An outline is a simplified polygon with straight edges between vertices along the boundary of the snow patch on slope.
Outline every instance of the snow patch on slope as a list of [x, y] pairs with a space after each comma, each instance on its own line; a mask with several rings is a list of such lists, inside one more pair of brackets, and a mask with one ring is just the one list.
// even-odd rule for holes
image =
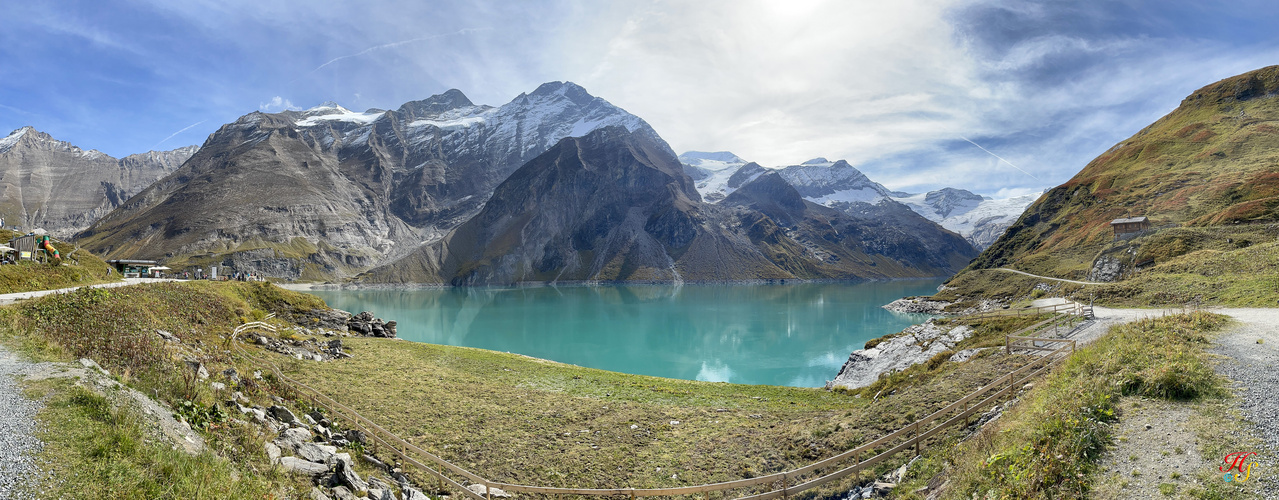
[[6, 152], [12, 148], [24, 134], [30, 130], [34, 130], [29, 126], [24, 126], [14, 131], [10, 134], [0, 140], [0, 153]]
[[365, 125], [370, 124], [384, 116], [385, 112], [353, 112], [333, 103], [331, 106], [325, 105], [309, 109], [305, 113], [307, 117], [295, 123], [302, 127], [314, 126], [334, 121], [347, 122]]

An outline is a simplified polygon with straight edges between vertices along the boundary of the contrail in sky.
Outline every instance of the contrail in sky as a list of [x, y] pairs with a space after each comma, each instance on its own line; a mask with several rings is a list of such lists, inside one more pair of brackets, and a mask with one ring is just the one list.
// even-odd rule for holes
[[195, 123], [180, 130], [174, 133], [152, 146], [149, 150], [155, 150], [160, 145], [179, 134], [188, 130], [203, 123], [207, 120]]
[[1001, 161], [1011, 166], [1015, 169], [1043, 183], [1041, 179], [1018, 167], [1007, 160], [986, 149], [980, 145], [965, 137], [961, 136], [959, 137]]
[[488, 28], [467, 28], [452, 33], [440, 34], [416, 38], [374, 46], [353, 54], [336, 57], [310, 71], [308, 75], [312, 74], [322, 69], [339, 61], [364, 55], [379, 50], [391, 48], [413, 43], [455, 35], [460, 35], [483, 30]]

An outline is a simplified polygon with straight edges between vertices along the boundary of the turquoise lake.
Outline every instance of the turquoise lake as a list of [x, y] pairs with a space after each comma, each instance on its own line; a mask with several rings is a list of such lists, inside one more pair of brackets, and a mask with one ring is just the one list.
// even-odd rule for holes
[[398, 336], [406, 340], [510, 352], [577, 365], [620, 372], [693, 380], [819, 388], [832, 379], [850, 354], [869, 340], [926, 320], [928, 316], [893, 313], [879, 307], [903, 296], [933, 294], [942, 280], [932, 279], [851, 284], [809, 283], [779, 285], [587, 286], [555, 287], [334, 290], [312, 290], [332, 307], [355, 313], [366, 310], [383, 319], [397, 321]]

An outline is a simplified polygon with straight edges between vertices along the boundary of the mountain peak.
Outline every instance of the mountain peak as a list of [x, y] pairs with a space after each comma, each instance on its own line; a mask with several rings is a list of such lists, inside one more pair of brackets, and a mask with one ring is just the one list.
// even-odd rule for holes
[[1189, 106], [1199, 104], [1222, 104], [1238, 101], [1245, 101], [1255, 98], [1279, 95], [1279, 65], [1263, 68], [1229, 78], [1224, 79], [1199, 89], [1183, 100], [1181, 106]]
[[422, 100], [408, 102], [399, 107], [398, 112], [407, 116], [410, 120], [420, 118], [436, 116], [455, 109], [475, 106], [473, 102], [458, 89], [450, 89], [440, 94], [437, 94]]
[[575, 103], [583, 106], [595, 99], [586, 89], [572, 82], [567, 82], [553, 81], [542, 84], [530, 94], [528, 96], [534, 98], [541, 98], [559, 95], [563, 96]]
[[24, 136], [27, 132], [36, 130], [30, 126], [24, 126], [15, 130], [5, 137], [0, 139], [0, 153], [6, 152]]
[[832, 162], [823, 157], [818, 157], [803, 162], [801, 165], [816, 165], [831, 164]]

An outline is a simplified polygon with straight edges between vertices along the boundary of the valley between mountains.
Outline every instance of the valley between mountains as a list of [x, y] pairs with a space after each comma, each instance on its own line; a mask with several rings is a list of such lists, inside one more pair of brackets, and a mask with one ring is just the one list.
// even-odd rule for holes
[[[199, 147], [113, 159], [23, 127], [0, 140], [6, 225], [47, 231], [67, 263], [0, 266], [5, 292], [103, 282], [109, 259], [154, 259], [176, 270], [214, 267], [286, 280], [355, 285], [760, 282], [951, 276], [935, 293], [895, 304], [938, 318], [865, 343], [827, 389], [706, 383], [622, 374], [485, 350], [396, 341], [394, 324], [333, 310], [316, 297], [256, 281], [156, 283], [110, 289], [85, 287], [0, 308], [0, 342], [27, 357], [70, 364], [38, 369], [75, 375], [28, 381], [25, 401], [41, 401], [39, 436], [24, 426], [23, 449], [45, 442], [38, 466], [53, 477], [36, 496], [282, 498], [410, 498], [467, 495], [394, 457], [408, 443], [486, 479], [459, 474], [474, 498], [499, 493], [488, 483], [627, 489], [683, 487], [769, 477], [848, 452], [890, 434], [977, 391], [999, 389], [964, 421], [917, 442], [850, 479], [805, 491], [804, 498], [1072, 498], [1111, 497], [1262, 498], [1276, 494], [1273, 480], [1228, 483], [1217, 471], [1136, 467], [1150, 456], [1115, 456], [1118, 449], [1193, 456], [1177, 462], [1203, 465], [1236, 450], [1275, 450], [1265, 385], [1274, 378], [1272, 310], [1279, 301], [1279, 67], [1271, 66], [1207, 85], [1188, 96], [1177, 109], [1099, 156], [1068, 181], [1035, 197], [994, 200], [953, 187], [923, 194], [890, 191], [845, 162], [820, 158], [771, 169], [724, 152], [674, 152], [649, 124], [568, 82], [550, 82], [501, 106], [476, 105], [456, 90], [387, 110], [352, 111], [335, 104], [278, 113], [251, 113], [219, 128]], [[1041, 301], [1144, 309], [1125, 316], [1151, 316], [1087, 336], [1092, 340], [1024, 386], [1001, 376], [1046, 358], [1010, 348], [1010, 334], [1069, 335], [1087, 319], [1030, 307]], [[149, 430], [151, 404], [130, 410], [118, 397], [160, 400], [204, 438], [206, 453], [187, 454], [167, 433]], [[406, 440], [389, 448], [298, 389], [299, 380]], [[1176, 417], [1165, 436], [1146, 449], [1124, 445], [1142, 432], [1133, 416], [1157, 423], [1161, 415]], [[1244, 328], [1211, 310], [1218, 306], [1249, 307]], [[34, 370], [0, 351], [4, 373]], [[1123, 233], [1111, 221], [1142, 218], [1148, 225]], [[1255, 472], [1273, 478], [1273, 457], [1265, 457]], [[773, 488], [760, 480], [745, 495]], [[869, 359], [884, 366], [856, 372]]]
[[59, 141], [27, 127], [0, 139], [0, 178], [10, 195], [0, 211], [10, 226], [47, 231], [108, 259], [156, 259], [172, 269], [221, 268], [224, 274], [239, 272], [285, 280], [348, 283], [502, 284], [536, 282], [656, 282], [803, 279], [871, 280], [948, 275], [962, 268], [1012, 222], [1031, 197], [992, 200], [955, 188], [917, 195], [890, 191], [843, 161], [814, 160], [784, 168], [765, 168], [727, 153], [675, 153], [646, 122], [569, 82], [550, 82], [499, 107], [475, 104], [456, 89], [390, 110], [351, 111], [333, 102], [303, 111], [254, 112], [221, 127], [200, 146], [115, 159]]

